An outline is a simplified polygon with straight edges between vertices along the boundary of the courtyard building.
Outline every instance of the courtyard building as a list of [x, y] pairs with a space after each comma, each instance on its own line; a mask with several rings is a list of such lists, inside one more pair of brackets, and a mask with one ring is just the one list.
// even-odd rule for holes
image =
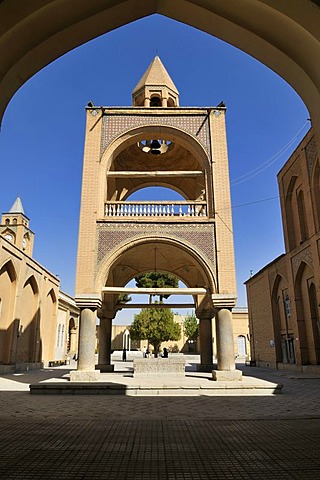
[[[247, 308], [243, 308], [235, 307], [232, 312], [234, 341], [234, 350], [236, 358], [243, 361], [249, 361], [250, 357], [250, 350], [248, 312]], [[175, 314], [174, 319], [181, 327], [181, 339], [177, 341], [162, 342], [161, 348], [167, 348], [171, 353], [179, 352], [187, 354], [200, 354], [201, 348], [199, 336], [196, 340], [190, 340], [186, 334], [184, 327], [185, 315]], [[125, 347], [130, 350], [142, 352], [144, 347], [148, 345], [146, 340], [135, 341], [130, 339], [130, 325], [112, 325], [111, 350], [112, 352], [123, 349]], [[217, 358], [217, 342], [215, 336], [216, 327], [214, 317], [212, 320], [212, 341], [213, 357]], [[128, 334], [130, 341], [126, 341]]]
[[34, 233], [29, 228], [29, 220], [24, 211], [20, 197], [18, 197], [8, 212], [3, 214], [0, 226], [0, 373], [39, 368], [43, 366], [64, 364], [77, 352], [79, 311], [72, 297], [60, 291], [60, 280], [32, 257], [33, 249]]
[[320, 286], [320, 175], [319, 152], [312, 127], [278, 174], [278, 181], [285, 246], [286, 251], [256, 274], [251, 277], [246, 283], [248, 299], [252, 359], [256, 365], [278, 368], [309, 369], [320, 364], [320, 323], [319, 318]]

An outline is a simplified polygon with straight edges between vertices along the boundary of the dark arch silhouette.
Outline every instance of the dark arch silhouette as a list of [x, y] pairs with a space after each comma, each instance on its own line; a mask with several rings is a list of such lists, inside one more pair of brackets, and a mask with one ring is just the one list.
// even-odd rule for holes
[[23, 83], [46, 65], [72, 49], [98, 36], [135, 20], [157, 13], [187, 24], [217, 37], [241, 49], [266, 65], [283, 77], [297, 92], [304, 101], [310, 111], [314, 126], [320, 128], [320, 82], [319, 67], [315, 59], [320, 58], [320, 32], [318, 27], [320, 19], [320, 9], [316, 0], [290, 0], [290, 2], [279, 2], [275, 0], [242, 0], [242, 2], [204, 2], [200, 0], [182, 0], [177, 2], [134, 0], [106, 2], [105, 0], [90, 0], [90, 2], [79, 2], [75, 0], [48, 0], [29, 2], [22, 0], [9, 0], [0, 4], [0, 73], [0, 119], [12, 96]]

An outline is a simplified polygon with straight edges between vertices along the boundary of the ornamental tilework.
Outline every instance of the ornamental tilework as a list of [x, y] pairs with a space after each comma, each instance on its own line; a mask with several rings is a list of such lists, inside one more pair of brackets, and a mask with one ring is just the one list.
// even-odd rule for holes
[[167, 237], [175, 240], [182, 241], [191, 246], [201, 257], [203, 257], [215, 272], [215, 259], [214, 236], [212, 225], [169, 225], [146, 225], [128, 224], [104, 223], [98, 226], [98, 234], [97, 265], [107, 256], [111, 255], [112, 251], [127, 243], [144, 237], [156, 237], [160, 238]]
[[301, 262], [305, 262], [307, 264], [313, 269], [313, 258], [311, 249], [308, 247], [300, 252], [291, 259], [292, 264], [292, 268], [294, 279], [296, 276], [299, 268], [301, 264]]
[[141, 115], [135, 114], [117, 115], [107, 114], [103, 116], [103, 120], [101, 144], [101, 156], [102, 156], [106, 148], [118, 135], [136, 127], [148, 125], [157, 125], [173, 127], [177, 128], [191, 135], [199, 141], [209, 154], [209, 135], [208, 114], [178, 115], [156, 115]]

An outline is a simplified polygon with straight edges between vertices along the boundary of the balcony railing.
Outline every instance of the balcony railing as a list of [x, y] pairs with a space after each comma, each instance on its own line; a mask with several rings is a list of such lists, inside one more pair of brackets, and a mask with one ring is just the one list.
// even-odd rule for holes
[[105, 202], [105, 216], [110, 217], [207, 217], [207, 206], [206, 202], [199, 201], [191, 202], [163, 202], [159, 201], [151, 202], [144, 201], [138, 202], [130, 202], [114, 201], [114, 202]]

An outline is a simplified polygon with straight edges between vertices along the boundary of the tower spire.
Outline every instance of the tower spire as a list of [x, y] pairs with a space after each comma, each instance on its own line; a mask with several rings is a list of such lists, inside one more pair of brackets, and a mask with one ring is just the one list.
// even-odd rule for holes
[[156, 55], [151, 63], [132, 92], [133, 104], [134, 106], [157, 107], [175, 107], [179, 105], [179, 94], [178, 90], [167, 71], [158, 55]]
[[25, 215], [24, 209], [22, 203], [20, 196], [18, 195], [15, 201], [9, 211], [9, 213], [17, 213]]

